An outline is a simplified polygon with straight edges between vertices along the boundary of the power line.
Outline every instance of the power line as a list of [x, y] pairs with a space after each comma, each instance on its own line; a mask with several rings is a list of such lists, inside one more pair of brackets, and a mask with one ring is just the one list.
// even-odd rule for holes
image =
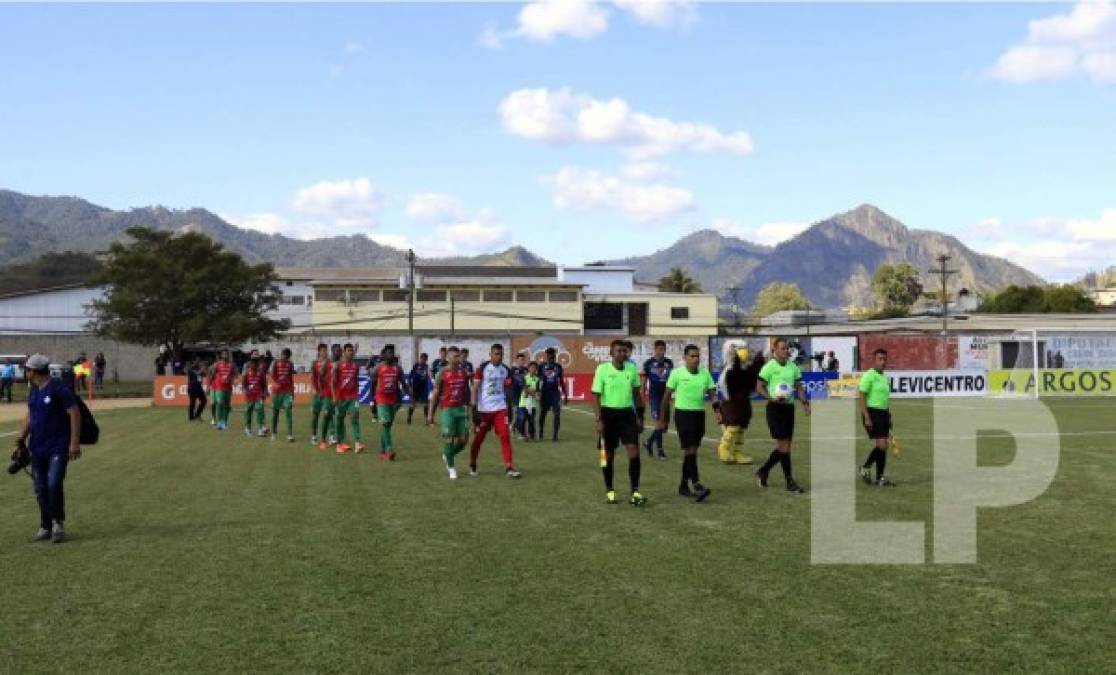
[[951, 275], [961, 273], [957, 269], [947, 269], [947, 263], [951, 260], [951, 256], [944, 254], [940, 254], [936, 259], [939, 264], [939, 268], [930, 270], [929, 274], [940, 276], [941, 288], [941, 294], [940, 298], [941, 304], [942, 330], [942, 334], [945, 335], [947, 331], [948, 297], [948, 279]]

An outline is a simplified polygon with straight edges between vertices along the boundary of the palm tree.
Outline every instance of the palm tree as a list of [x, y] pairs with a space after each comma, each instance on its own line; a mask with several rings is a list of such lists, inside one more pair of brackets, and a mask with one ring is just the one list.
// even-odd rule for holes
[[667, 292], [691, 294], [703, 292], [701, 285], [695, 280], [681, 267], [673, 267], [667, 275], [661, 278], [658, 283], [659, 290], [663, 292]]

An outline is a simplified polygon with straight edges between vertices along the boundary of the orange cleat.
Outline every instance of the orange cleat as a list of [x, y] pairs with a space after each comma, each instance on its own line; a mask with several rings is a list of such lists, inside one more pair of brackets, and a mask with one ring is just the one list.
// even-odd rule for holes
[[389, 460], [389, 456], [387, 452], [382, 451], [379, 455], [379, 459], [383, 461], [387, 461]]
[[352, 449], [348, 444], [340, 443], [337, 446], [336, 451], [338, 454], [342, 454], [347, 453]]
[[323, 451], [327, 451], [329, 450], [329, 446], [327, 442], [323, 440], [317, 445], [318, 449]]

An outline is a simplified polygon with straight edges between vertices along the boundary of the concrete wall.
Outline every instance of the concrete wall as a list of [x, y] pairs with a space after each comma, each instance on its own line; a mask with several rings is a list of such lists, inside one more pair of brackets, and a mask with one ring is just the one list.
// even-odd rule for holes
[[155, 374], [154, 361], [158, 353], [157, 348], [122, 343], [89, 335], [0, 335], [0, 354], [25, 354], [44, 353], [57, 363], [75, 359], [79, 353], [85, 352], [91, 360], [97, 352], [103, 352], [106, 358], [106, 380], [129, 382], [151, 380]]
[[943, 337], [937, 336], [899, 336], [875, 334], [861, 334], [858, 339], [861, 368], [869, 367], [873, 362], [872, 354], [878, 348], [885, 348], [888, 353], [888, 367], [893, 370], [911, 370], [915, 371], [957, 368], [959, 359], [958, 341], [956, 336]]
[[6, 298], [0, 298], [0, 335], [18, 335], [30, 333], [82, 333], [85, 329], [85, 325], [91, 318], [87, 312], [87, 306], [90, 302], [103, 296], [104, 290], [100, 288], [73, 288], [11, 296]]

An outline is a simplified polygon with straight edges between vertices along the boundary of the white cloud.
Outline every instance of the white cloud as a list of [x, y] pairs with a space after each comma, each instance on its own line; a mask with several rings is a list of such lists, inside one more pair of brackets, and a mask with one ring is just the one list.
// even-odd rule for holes
[[1020, 83], [1057, 79], [1083, 74], [1098, 84], [1116, 84], [1116, 0], [1079, 0], [1069, 12], [1035, 20], [1029, 22], [1027, 35], [1023, 42], [1009, 47], [989, 70], [991, 76], [1011, 82]]
[[341, 229], [357, 229], [374, 227], [377, 223], [379, 214], [383, 207], [385, 199], [374, 187], [370, 179], [364, 177], [350, 180], [324, 181], [298, 190], [292, 202], [292, 208], [302, 214], [323, 219]]
[[657, 162], [645, 161], [643, 162], [632, 162], [625, 165], [621, 168], [621, 174], [626, 178], [637, 181], [642, 181], [655, 180], [671, 176], [673, 172], [669, 165]]
[[689, 27], [696, 19], [696, 2], [689, 0], [612, 0], [616, 6], [628, 12], [639, 22], [661, 28]]
[[419, 193], [411, 196], [406, 207], [406, 214], [410, 219], [423, 222], [442, 222], [463, 217], [464, 209], [460, 201], [453, 196], [439, 193]]
[[[492, 49], [501, 49], [508, 40], [522, 39], [538, 43], [551, 43], [560, 37], [589, 40], [607, 31], [610, 23], [610, 14], [604, 3], [593, 0], [534, 0], [521, 7], [515, 29], [502, 31], [493, 25], [487, 25], [478, 40], [482, 46]], [[630, 15], [639, 23], [660, 28], [688, 28], [696, 19], [696, 2], [692, 0], [613, 0], [610, 4]]]
[[630, 158], [643, 160], [680, 151], [748, 155], [754, 150], [750, 135], [742, 131], [726, 133], [708, 124], [675, 121], [632, 110], [626, 101], [619, 98], [601, 100], [563, 88], [555, 90], [538, 88], [515, 90], [501, 102], [499, 109], [503, 125], [508, 132], [525, 139], [551, 143], [572, 143], [576, 142], [623, 147]]
[[[999, 232], [992, 232], [973, 243], [983, 252], [1003, 257], [1032, 271], [1049, 280], [1062, 282], [1076, 280], [1088, 272], [1108, 267], [1116, 262], [1116, 209], [1104, 209], [1096, 219], [1062, 219], [1044, 218], [1002, 228]], [[1013, 236], [1012, 241], [1003, 241], [1005, 236]]]
[[784, 221], [765, 223], [755, 227], [746, 226], [738, 221], [728, 218], [715, 218], [712, 224], [712, 228], [727, 236], [731, 236], [743, 239], [767, 246], [774, 246], [795, 236], [809, 227], [808, 223]]
[[637, 182], [591, 169], [585, 169], [574, 166], [565, 166], [552, 176], [543, 176], [543, 182], [553, 188], [553, 203], [557, 208], [565, 210], [616, 210], [638, 223], [647, 223], [662, 220], [693, 209], [695, 205], [693, 193], [682, 188], [656, 183]]

